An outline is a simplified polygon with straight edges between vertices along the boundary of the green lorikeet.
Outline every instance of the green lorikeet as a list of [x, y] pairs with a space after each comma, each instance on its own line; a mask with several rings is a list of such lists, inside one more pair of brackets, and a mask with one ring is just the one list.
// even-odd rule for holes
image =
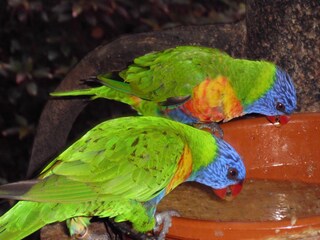
[[240, 191], [245, 175], [245, 167], [238, 153], [227, 143], [209, 133], [169, 119], [154, 117], [125, 117], [104, 122], [96, 126], [54, 159], [41, 173], [38, 179], [4, 185], [0, 187], [0, 197], [22, 200], [0, 218], [0, 239], [21, 239], [47, 224], [76, 217], [90, 217], [94, 216], [115, 218], [115, 222], [129, 221], [133, 223], [133, 228], [140, 232], [145, 232], [151, 230], [155, 227], [155, 216], [156, 206], [163, 197], [180, 184], [187, 181], [195, 181], [210, 187], [215, 191], [218, 196], [223, 197], [229, 192], [236, 196]]
[[219, 50], [206, 47], [194, 46], [180, 46], [158, 52], [152, 52], [134, 59], [132, 64], [117, 74], [121, 81], [112, 80], [112, 74], [102, 74], [97, 76], [98, 81], [104, 86], [65, 92], [56, 92], [50, 95], [55, 96], [71, 96], [88, 95], [94, 98], [104, 98], [116, 100], [130, 105], [142, 115], [161, 116], [166, 116], [177, 121], [189, 124], [203, 122], [207, 123], [225, 121], [250, 113], [256, 113], [270, 116], [269, 121], [285, 124], [288, 120], [287, 114], [291, 114], [296, 107], [296, 92], [290, 76], [272, 63], [264, 61], [253, 61], [233, 58]]

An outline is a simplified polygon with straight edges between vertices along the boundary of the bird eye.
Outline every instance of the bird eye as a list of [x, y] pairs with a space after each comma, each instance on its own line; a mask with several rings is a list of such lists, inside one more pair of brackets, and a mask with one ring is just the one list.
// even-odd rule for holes
[[237, 180], [238, 176], [238, 170], [234, 168], [230, 168], [228, 169], [227, 178], [230, 180]]
[[285, 107], [284, 104], [283, 104], [279, 102], [277, 102], [276, 107], [277, 110], [283, 112], [285, 111]]

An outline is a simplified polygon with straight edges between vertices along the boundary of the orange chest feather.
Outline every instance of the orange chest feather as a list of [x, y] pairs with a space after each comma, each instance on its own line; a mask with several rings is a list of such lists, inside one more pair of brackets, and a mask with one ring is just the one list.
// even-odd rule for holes
[[177, 169], [173, 177], [170, 182], [166, 188], [166, 194], [173, 190], [174, 188], [186, 180], [190, 175], [192, 171], [192, 157], [191, 152], [188, 146], [186, 145], [184, 149], [183, 153], [179, 161]]
[[214, 79], [207, 79], [202, 82], [194, 88], [192, 98], [183, 105], [182, 108], [196, 117], [201, 121], [206, 122], [212, 122], [210, 121], [218, 122], [222, 120], [227, 121], [235, 117], [242, 116], [243, 108], [241, 104], [227, 78], [222, 76], [220, 76]]

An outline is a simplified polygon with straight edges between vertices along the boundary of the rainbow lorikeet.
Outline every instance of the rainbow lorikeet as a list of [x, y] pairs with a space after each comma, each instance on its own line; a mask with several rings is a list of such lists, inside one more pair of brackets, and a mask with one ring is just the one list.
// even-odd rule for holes
[[[110, 120], [102, 123], [93, 128], [48, 164], [37, 179], [8, 184], [0, 187], [0, 197], [21, 200], [0, 218], [0, 239], [21, 239], [47, 224], [68, 219], [90, 218], [94, 216], [114, 218], [114, 222], [130, 221], [134, 229], [140, 232], [146, 232], [156, 227], [156, 206], [162, 198], [181, 183], [188, 181], [195, 181], [211, 187], [217, 195], [223, 198], [227, 195], [237, 195], [240, 191], [245, 175], [245, 167], [239, 155], [229, 144], [209, 133], [178, 122], [163, 118], [151, 117], [127, 117]], [[77, 226], [71, 224], [71, 233], [77, 233]], [[163, 237], [167, 230], [159, 234]], [[90, 222], [83, 221], [84, 225]]]
[[134, 59], [132, 64], [116, 75], [111, 73], [98, 75], [96, 78], [103, 86], [84, 89], [52, 93], [51, 96], [71, 96], [90, 95], [92, 99], [105, 98], [119, 101], [130, 105], [142, 115], [165, 116], [180, 122], [191, 124], [196, 123], [207, 123], [225, 121], [250, 113], [256, 113], [268, 116], [273, 123], [286, 123], [288, 119], [287, 115], [292, 113], [296, 107], [296, 92], [292, 81], [289, 75], [274, 64], [266, 61], [253, 61], [242, 59], [236, 59], [216, 49], [198, 46], [179, 46], [158, 52], [152, 52]]

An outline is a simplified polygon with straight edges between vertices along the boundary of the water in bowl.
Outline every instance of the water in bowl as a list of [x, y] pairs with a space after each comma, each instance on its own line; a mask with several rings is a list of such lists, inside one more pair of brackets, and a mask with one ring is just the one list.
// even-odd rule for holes
[[216, 221], [276, 221], [286, 219], [290, 219], [293, 226], [298, 218], [314, 216], [320, 214], [320, 185], [300, 182], [287, 182], [264, 180], [247, 180], [244, 184], [242, 192], [233, 200], [228, 202], [217, 198], [210, 188], [196, 183], [185, 183], [181, 185], [163, 199], [158, 207], [158, 211], [173, 209], [178, 211], [182, 217], [197, 219]]

